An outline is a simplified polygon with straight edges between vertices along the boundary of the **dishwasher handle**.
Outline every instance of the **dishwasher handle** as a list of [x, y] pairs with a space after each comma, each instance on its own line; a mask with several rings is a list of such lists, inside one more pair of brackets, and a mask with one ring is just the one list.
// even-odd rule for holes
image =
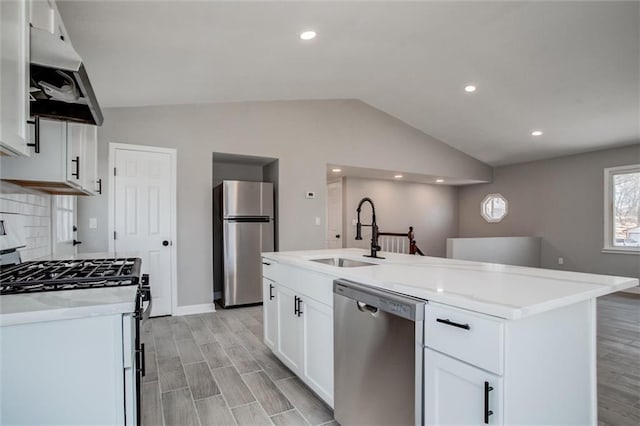
[[377, 313], [379, 309], [375, 307], [359, 301], [356, 301], [357, 308], [362, 312], [368, 311], [369, 312], [373, 314]]

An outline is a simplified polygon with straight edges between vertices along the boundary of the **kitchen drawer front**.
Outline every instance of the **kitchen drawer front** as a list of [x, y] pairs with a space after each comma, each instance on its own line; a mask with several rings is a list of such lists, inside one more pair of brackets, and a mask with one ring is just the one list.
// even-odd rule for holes
[[333, 283], [334, 277], [327, 275], [321, 274], [303, 269], [286, 265], [280, 265], [280, 278], [278, 283], [285, 286], [294, 291], [297, 296], [301, 297], [304, 302], [304, 297], [309, 297], [328, 306], [333, 306]]
[[435, 303], [428, 303], [425, 308], [425, 335], [424, 340], [426, 346], [491, 372], [502, 375], [503, 371], [504, 357], [504, 323], [500, 320], [484, 315]]
[[270, 280], [278, 282], [279, 280], [280, 265], [276, 262], [270, 259], [266, 258], [262, 258], [262, 265], [263, 277], [270, 279]]

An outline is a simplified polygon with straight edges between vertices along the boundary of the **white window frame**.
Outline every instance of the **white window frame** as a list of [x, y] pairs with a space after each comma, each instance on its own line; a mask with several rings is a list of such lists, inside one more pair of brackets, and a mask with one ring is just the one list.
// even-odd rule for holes
[[613, 176], [618, 174], [640, 172], [640, 164], [634, 164], [626, 166], [614, 167], [604, 169], [604, 242], [602, 252], [607, 253], [633, 254], [640, 255], [640, 247], [620, 247], [613, 244], [614, 227], [613, 198], [615, 192], [613, 187], [614, 183]]

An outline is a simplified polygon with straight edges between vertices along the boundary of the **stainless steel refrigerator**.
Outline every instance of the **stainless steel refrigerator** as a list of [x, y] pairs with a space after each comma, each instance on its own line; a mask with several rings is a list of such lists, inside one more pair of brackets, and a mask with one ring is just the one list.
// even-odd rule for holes
[[214, 191], [214, 289], [221, 289], [222, 293], [221, 302], [224, 307], [257, 303], [262, 302], [262, 275], [261, 252], [274, 251], [274, 197], [273, 184], [262, 182], [232, 181], [223, 181]]

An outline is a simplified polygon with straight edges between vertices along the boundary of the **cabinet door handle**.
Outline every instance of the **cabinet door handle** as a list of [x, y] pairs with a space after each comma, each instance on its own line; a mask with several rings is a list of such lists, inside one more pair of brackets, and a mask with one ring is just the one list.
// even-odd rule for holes
[[274, 298], [273, 291], [274, 286], [271, 284], [269, 284], [269, 300], [272, 300]]
[[268, 262], [264, 262], [263, 260], [262, 264], [265, 265], [267, 265], [268, 266], [272, 264]]
[[301, 298], [298, 297], [297, 300], [297, 315], [299, 318], [302, 314], [303, 313], [301, 309], [301, 302], [302, 302]]
[[40, 118], [37, 114], [32, 121], [27, 121], [28, 124], [34, 124], [34, 143], [28, 143], [27, 146], [35, 148], [34, 149], [34, 153], [38, 154], [39, 152], [40, 154]]
[[82, 244], [82, 242], [77, 240], [73, 239], [72, 244], [75, 248], [76, 245]]
[[453, 322], [448, 319], [437, 318], [436, 320], [437, 322], [445, 324], [451, 326], [464, 329], [466, 330], [470, 330], [470, 325], [468, 324], [462, 324], [454, 322]]
[[80, 178], [80, 172], [79, 174], [80, 166], [80, 158], [81, 157], [77, 156], [72, 161], [72, 163], [76, 163], [76, 172], [71, 174], [73, 175], [72, 176], [76, 178], [78, 181]]
[[98, 194], [102, 194], [102, 180], [101, 178], [97, 180], [98, 186], [97, 194], [98, 192]]
[[488, 381], [484, 381], [484, 424], [489, 424], [489, 416], [493, 415], [493, 410], [492, 412], [489, 408], [489, 392], [493, 390], [493, 387], [490, 386]]

